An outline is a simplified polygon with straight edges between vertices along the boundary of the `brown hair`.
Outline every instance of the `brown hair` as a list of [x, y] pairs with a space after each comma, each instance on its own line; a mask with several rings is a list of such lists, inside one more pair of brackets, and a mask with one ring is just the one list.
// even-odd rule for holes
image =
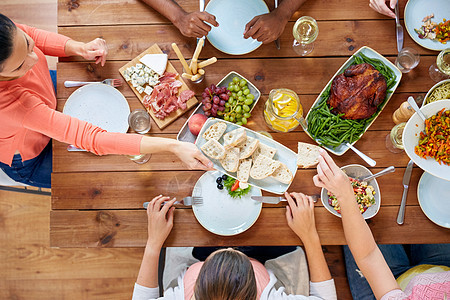
[[229, 248], [219, 250], [211, 254], [206, 260], [201, 268], [195, 284], [194, 293], [196, 300], [252, 300], [256, 299], [257, 293], [256, 281], [252, 265], [248, 257], [240, 251]]

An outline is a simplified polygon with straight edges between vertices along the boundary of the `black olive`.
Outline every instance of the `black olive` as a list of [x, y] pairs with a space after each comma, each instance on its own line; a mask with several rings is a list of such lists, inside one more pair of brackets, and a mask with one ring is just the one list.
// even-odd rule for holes
[[223, 189], [223, 185], [219, 183], [218, 185], [217, 183], [217, 187], [220, 191], [221, 190]]
[[218, 177], [216, 180], [217, 185], [218, 184], [221, 184], [222, 182], [222, 177]]
[[221, 178], [224, 180], [225, 180], [229, 177], [225, 174], [224, 175], [223, 174]]

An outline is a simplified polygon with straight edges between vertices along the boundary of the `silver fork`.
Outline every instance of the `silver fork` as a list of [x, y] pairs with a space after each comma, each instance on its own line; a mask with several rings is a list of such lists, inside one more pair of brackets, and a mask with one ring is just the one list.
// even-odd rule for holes
[[65, 81], [64, 84], [65, 87], [76, 87], [86, 85], [92, 83], [101, 83], [113, 86], [114, 87], [118, 87], [122, 85], [122, 80], [120, 79], [105, 79], [105, 80], [98, 82], [91, 82], [73, 81]]
[[[204, 204], [203, 203], [203, 198], [201, 197], [195, 196], [193, 197], [189, 196], [184, 198], [180, 201], [175, 201], [174, 204], [181, 204], [185, 206], [200, 205]], [[147, 209], [149, 202], [144, 202], [143, 205], [144, 208]], [[165, 205], [167, 201], [166, 201], [162, 203]]]

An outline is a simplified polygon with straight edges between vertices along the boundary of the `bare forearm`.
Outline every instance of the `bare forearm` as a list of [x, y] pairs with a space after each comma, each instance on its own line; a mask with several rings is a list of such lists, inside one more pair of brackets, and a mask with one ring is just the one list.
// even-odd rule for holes
[[165, 138], [154, 137], [144, 136], [141, 141], [140, 148], [140, 152], [143, 153], [150, 153], [150, 154], [162, 152], [174, 152], [177, 147], [179, 146], [179, 142], [173, 139]]
[[283, 0], [279, 5], [276, 11], [279, 15], [287, 20], [289, 20], [292, 16], [300, 7], [306, 0]]
[[82, 52], [82, 48], [85, 43], [76, 41], [71, 39], [67, 41], [65, 47], [65, 52], [67, 56], [81, 56]]
[[186, 13], [175, 1], [171, 0], [142, 0], [142, 3], [143, 2], [150, 6], [157, 11], [162, 15], [168, 19], [173, 23], [175, 23], [175, 20], [181, 15], [186, 14]]
[[160, 252], [161, 248], [157, 246], [147, 243], [139, 272], [136, 283], [145, 287], [154, 288], [158, 287], [158, 265]]
[[316, 233], [310, 239], [303, 241], [307, 258], [309, 268], [310, 278], [310, 282], [320, 282], [328, 280], [332, 278], [327, 264], [323, 253], [319, 237]]

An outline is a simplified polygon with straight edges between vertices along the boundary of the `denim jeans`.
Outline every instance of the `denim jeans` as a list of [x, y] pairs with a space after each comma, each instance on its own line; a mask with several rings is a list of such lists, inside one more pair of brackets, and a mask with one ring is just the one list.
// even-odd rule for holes
[[[411, 245], [378, 245], [379, 248], [383, 255], [395, 278], [397, 278], [412, 267], [423, 264], [450, 266], [450, 244], [415, 244]], [[365, 277], [362, 277], [348, 246], [344, 246], [344, 253], [347, 276], [353, 298], [360, 300], [374, 300], [376, 299]]]

